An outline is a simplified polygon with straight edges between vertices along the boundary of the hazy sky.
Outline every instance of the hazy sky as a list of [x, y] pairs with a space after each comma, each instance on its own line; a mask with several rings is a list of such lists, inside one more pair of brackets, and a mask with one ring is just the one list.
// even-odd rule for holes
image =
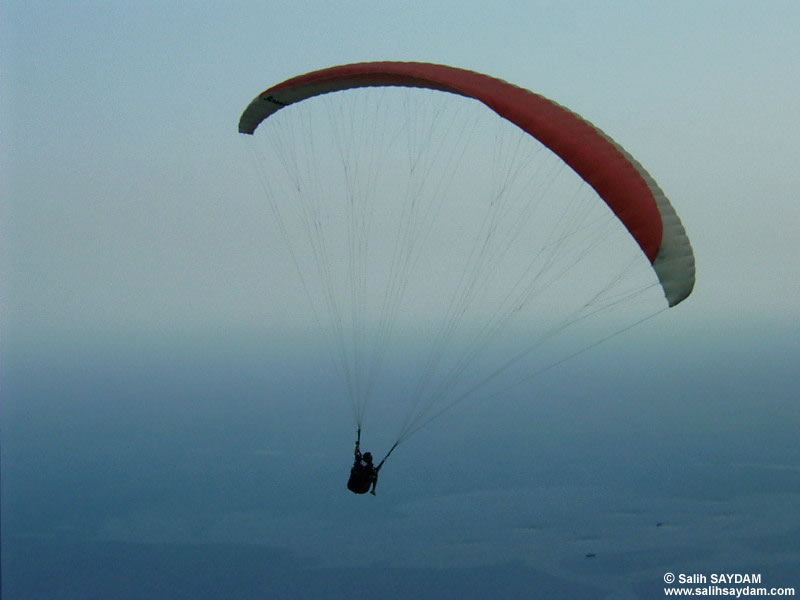
[[[790, 437], [800, 419], [795, 404], [800, 323], [800, 205], [800, 65], [800, 5], [796, 2], [355, 2], [51, 2], [7, 0], [0, 8], [0, 203], [2, 351], [15, 370], [4, 389], [4, 527], [29, 544], [67, 532], [68, 541], [256, 544], [264, 549], [258, 560], [298, 573], [308, 564], [348, 570], [368, 555], [384, 569], [376, 589], [400, 576], [390, 569], [503, 567], [503, 578], [561, 590], [561, 597], [585, 597], [583, 585], [625, 591], [619, 598], [650, 597], [645, 589], [692, 547], [707, 548], [716, 568], [742, 557], [714, 537], [715, 527], [727, 528], [723, 540], [753, 542], [744, 564], [761, 568], [798, 560], [798, 453]], [[489, 73], [552, 98], [589, 119], [635, 155], [661, 185], [681, 217], [695, 249], [698, 283], [690, 299], [610, 347], [633, 364], [590, 387], [613, 402], [601, 409], [585, 398], [586, 380], [541, 383], [551, 393], [565, 398], [569, 419], [552, 400], [532, 415], [518, 397], [503, 415], [484, 410], [454, 419], [445, 442], [426, 440], [399, 460], [400, 479], [365, 522], [347, 521], [350, 497], [328, 501], [325, 485], [339, 486], [351, 443], [347, 411], [312, 415], [297, 407], [279, 407], [280, 423], [302, 423], [300, 438], [271, 421], [263, 442], [257, 426], [270, 412], [257, 406], [259, 393], [301, 397], [327, 389], [327, 374], [309, 381], [301, 353], [272, 346], [250, 354], [244, 367], [229, 334], [280, 324], [291, 296], [272, 278], [271, 252], [283, 252], [259, 199], [258, 183], [237, 130], [238, 115], [258, 92], [291, 76], [331, 65], [371, 60], [432, 61]], [[134, 429], [149, 432], [164, 457], [172, 438], [192, 441], [178, 452], [175, 480], [192, 481], [192, 457], [212, 455], [210, 472], [238, 490], [249, 479], [226, 472], [227, 459], [245, 446], [247, 473], [278, 483], [257, 487], [266, 509], [249, 497], [224, 509], [224, 497], [179, 508], [168, 500], [172, 472], [150, 473], [148, 461], [113, 443]], [[42, 504], [39, 529], [29, 497], [73, 490], [76, 482], [53, 474], [24, 486], [30, 473], [63, 473], [61, 453], [36, 453], [38, 472], [22, 460], [27, 442], [43, 449], [54, 439], [66, 439], [84, 467], [95, 462], [115, 507], [76, 501], [76, 519]], [[447, 481], [428, 489], [413, 478], [414, 462], [437, 450], [448, 457], [482, 420], [495, 428], [490, 441], [424, 474]], [[130, 492], [114, 478], [101, 450], [79, 446], [87, 430], [115, 448], [112, 457], [138, 465], [145, 490], [166, 485], [167, 493]], [[473, 465], [500, 448], [524, 463], [527, 452], [556, 462], [548, 466], [501, 467], [502, 486]], [[299, 462], [319, 480], [282, 498], [276, 489], [293, 478], [284, 465], [286, 446], [307, 447]], [[611, 440], [651, 452], [639, 462], [616, 451], [598, 456], [603, 465], [574, 466]], [[34, 346], [48, 355], [70, 354], [33, 385], [37, 365], [25, 362]], [[214, 407], [232, 381], [244, 381], [229, 415]], [[680, 526], [659, 528], [664, 540], [643, 540], [636, 528], [671, 519]], [[546, 423], [550, 430], [529, 437], [513, 428], [525, 418]], [[186, 399], [200, 389], [201, 407], [140, 399], [144, 395]], [[442, 597], [452, 578], [414, 572]], [[690, 490], [676, 500], [660, 475], [673, 476]], [[641, 397], [651, 401], [629, 433], [624, 426]], [[95, 340], [119, 356], [84, 360]], [[222, 361], [227, 369], [222, 380], [204, 379], [198, 365], [211, 370]], [[4, 539], [3, 561], [17, 570], [24, 563]], [[63, 417], [79, 432], [52, 437]], [[209, 450], [199, 440], [206, 424], [217, 440]], [[592, 357], [582, 357], [576, 372], [593, 373]], [[77, 577], [93, 578], [89, 560], [76, 569]], [[394, 589], [397, 598], [420, 591], [410, 585]], [[790, 580], [779, 570], [773, 585], [800, 585]], [[747, 471], [748, 495], [733, 493]], [[38, 435], [33, 441], [7, 433], [10, 428]], [[199, 427], [188, 433], [178, 424], [185, 416]], [[203, 560], [194, 556], [185, 563], [202, 572]], [[587, 567], [585, 555], [597, 550], [598, 561]], [[229, 433], [232, 428], [246, 431], [245, 442]], [[509, 583], [508, 594], [531, 592]], [[685, 466], [676, 476], [665, 464]], [[603, 550], [619, 560], [604, 564]]]
[[[261, 90], [292, 75], [335, 64], [382, 59], [434, 61], [487, 72], [542, 93], [579, 112], [613, 136], [648, 168], [678, 209], [694, 244], [699, 274], [696, 292], [671, 325], [707, 318], [768, 314], [784, 319], [797, 319], [798, 265], [791, 258], [797, 242], [797, 97], [796, 28], [799, 11], [793, 2], [747, 3], [505, 3], [498, 5], [415, 2], [389, 6], [373, 3], [193, 3], [143, 3], [135, 11], [124, 3], [7, 3], [2, 8], [4, 238], [6, 273], [4, 324], [12, 332], [122, 328], [204, 327], [203, 323], [264, 319], [262, 266], [264, 215], [254, 215], [255, 178], [235, 129], [242, 108]], [[248, 280], [253, 293], [229, 293]]]

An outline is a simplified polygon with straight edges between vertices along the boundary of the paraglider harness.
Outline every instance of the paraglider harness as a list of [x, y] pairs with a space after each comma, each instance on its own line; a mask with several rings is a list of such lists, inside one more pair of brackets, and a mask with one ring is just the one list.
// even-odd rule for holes
[[[386, 455], [377, 466], [373, 466], [370, 453], [362, 454], [360, 450], [360, 437], [361, 431], [359, 427], [356, 438], [354, 454], [355, 459], [350, 474], [347, 487], [351, 492], [358, 494], [364, 494], [368, 492], [375, 496], [375, 490], [377, 483], [378, 474], [386, 460], [396, 447], [398, 442], [394, 444]], [[366, 456], [370, 457], [365, 459]]]

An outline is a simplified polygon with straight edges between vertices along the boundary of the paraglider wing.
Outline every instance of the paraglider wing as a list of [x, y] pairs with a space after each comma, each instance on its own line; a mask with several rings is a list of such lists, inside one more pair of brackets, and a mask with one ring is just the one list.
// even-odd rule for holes
[[596, 191], [626, 228], [651, 263], [670, 306], [676, 305], [690, 294], [694, 285], [694, 257], [685, 230], [667, 198], [649, 174], [623, 149], [600, 130], [576, 114], [544, 97], [496, 78], [470, 71], [437, 64], [397, 62], [372, 62], [332, 67], [292, 78], [263, 92], [251, 102], [240, 118], [239, 132], [252, 135], [261, 122], [284, 107], [318, 95], [361, 87], [394, 86], [426, 88], [466, 96], [479, 101], [541, 142], [556, 154]]

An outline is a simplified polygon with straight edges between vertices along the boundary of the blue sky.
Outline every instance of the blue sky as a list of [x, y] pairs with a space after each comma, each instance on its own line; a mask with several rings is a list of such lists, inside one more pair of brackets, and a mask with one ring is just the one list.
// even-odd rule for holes
[[[254, 544], [293, 574], [310, 565], [343, 577], [363, 561], [377, 565], [377, 589], [428, 565], [438, 571], [415, 576], [445, 588], [473, 567], [489, 579], [506, 569], [514, 581], [562, 586], [562, 597], [582, 597], [587, 585], [613, 598], [643, 598], [666, 570], [719, 568], [731, 564], [772, 571], [774, 585], [800, 585], [782, 566], [798, 562], [799, 457], [791, 433], [800, 422], [796, 402], [800, 288], [798, 184], [800, 7], [794, 2], [498, 2], [293, 2], [163, 2], [6, 2], [0, 9], [0, 151], [3, 363], [3, 529], [4, 586], [12, 578], [20, 597], [36, 597], [9, 573], [40, 540], [93, 544]], [[317, 412], [275, 398], [319, 397], [335, 383], [305, 347], [314, 327], [301, 327], [289, 344], [273, 336], [299, 288], [276, 285], [270, 256], [285, 255], [257, 204], [257, 182], [236, 128], [240, 112], [258, 92], [293, 75], [342, 63], [384, 59], [432, 61], [490, 73], [554, 99], [590, 119], [637, 157], [665, 190], [686, 226], [697, 258], [697, 287], [685, 303], [536, 382], [540, 400], [532, 410], [525, 389], [512, 394], [501, 412], [486, 404], [454, 414], [439, 434], [427, 433], [397, 457], [396, 479], [383, 482], [377, 505], [331, 494], [346, 470], [351, 436], [349, 414], [319, 403]], [[314, 477], [298, 484], [286, 462], [295, 460]], [[68, 497], [72, 512], [30, 498]], [[118, 472], [139, 473], [142, 487], [134, 493]], [[193, 460], [200, 455], [215, 477], [204, 478]], [[666, 522], [652, 538], [639, 527]], [[46, 567], [37, 563], [27, 575], [44, 577]], [[92, 578], [89, 565], [65, 566]], [[364, 510], [363, 522], [346, 516]]]

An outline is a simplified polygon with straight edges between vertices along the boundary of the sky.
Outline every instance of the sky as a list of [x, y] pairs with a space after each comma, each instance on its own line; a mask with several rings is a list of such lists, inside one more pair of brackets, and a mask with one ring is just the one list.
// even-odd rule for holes
[[[664, 573], [760, 572], [766, 585], [798, 587], [800, 458], [796, 445], [800, 268], [794, 257], [800, 223], [797, 141], [800, 137], [799, 6], [794, 2], [448, 2], [140, 2], [9, 2], [0, 7], [0, 187], [0, 300], [3, 598], [218, 597], [222, 589], [237, 597], [341, 597], [354, 591], [368, 597], [490, 597], [661, 598]], [[340, 383], [317, 347], [313, 323], [303, 323], [299, 286], [284, 281], [286, 253], [267, 214], [257, 203], [258, 183], [236, 128], [240, 113], [258, 92], [289, 77], [327, 66], [373, 60], [409, 60], [442, 63], [488, 73], [550, 97], [594, 122], [644, 164], [670, 198], [691, 238], [697, 263], [697, 287], [686, 302], [515, 390], [502, 401], [460, 407], [399, 451], [375, 498], [353, 498], [342, 489], [352, 441], [350, 411], [324, 400]]]

